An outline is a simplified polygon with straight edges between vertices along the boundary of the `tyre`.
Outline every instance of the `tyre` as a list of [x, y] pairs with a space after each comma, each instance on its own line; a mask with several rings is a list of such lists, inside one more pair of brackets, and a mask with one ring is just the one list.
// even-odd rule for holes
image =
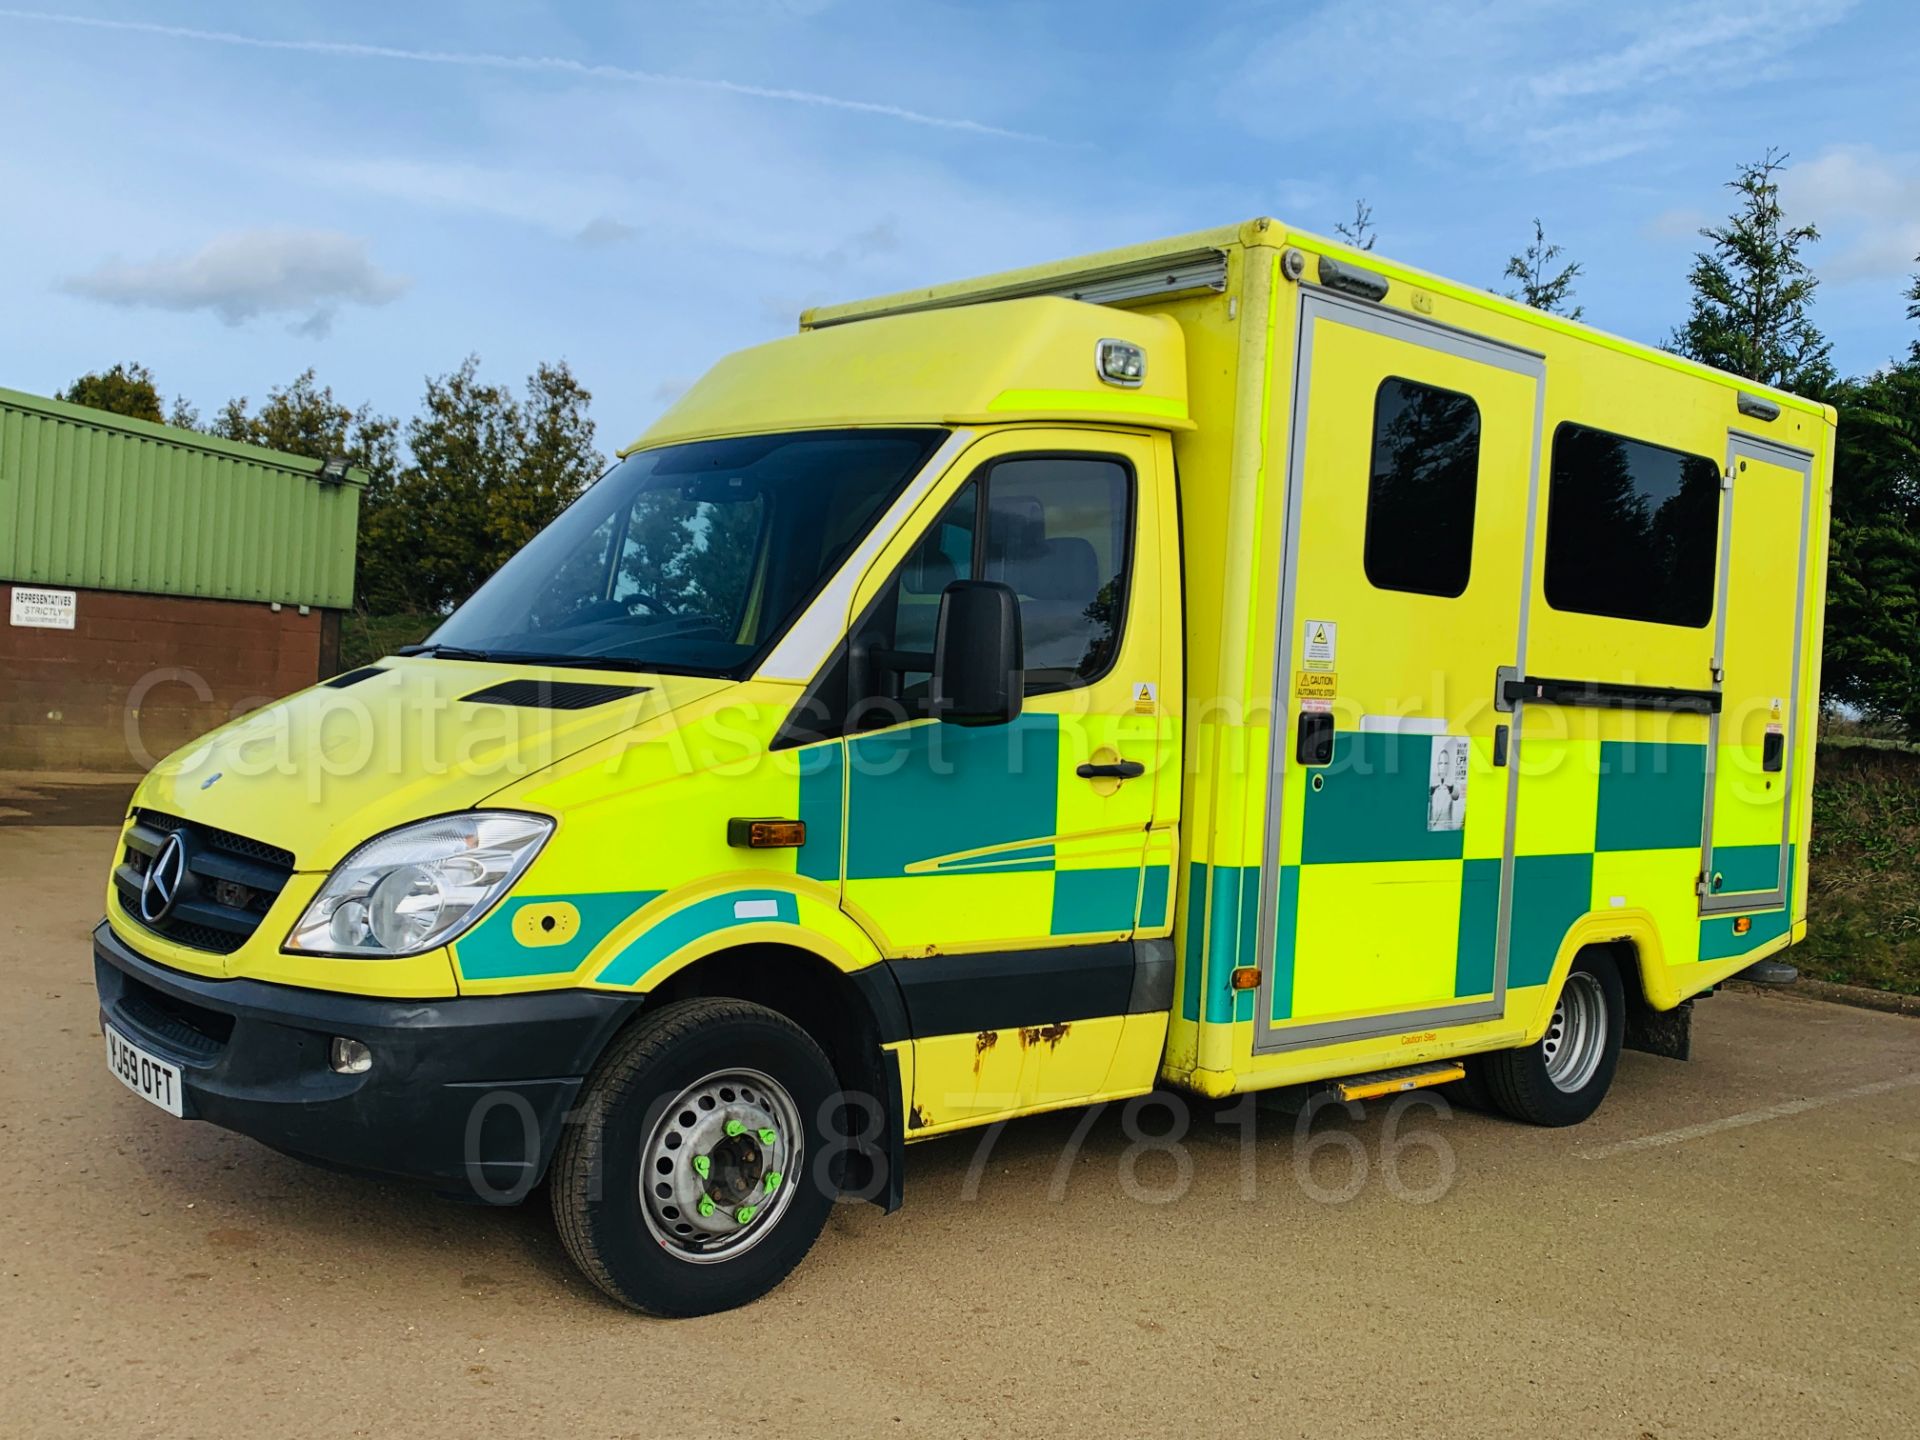
[[604, 1292], [629, 1308], [658, 1317], [694, 1317], [747, 1304], [777, 1286], [812, 1247], [836, 1198], [820, 1158], [830, 1142], [822, 1127], [839, 1087], [828, 1058], [803, 1030], [776, 1012], [741, 1000], [702, 998], [666, 1005], [618, 1038], [593, 1074], [560, 1144], [552, 1170], [552, 1202], [560, 1236], [574, 1263]]
[[1601, 951], [1577, 956], [1563, 986], [1544, 1036], [1532, 1046], [1474, 1057], [1481, 1087], [1499, 1110], [1525, 1123], [1555, 1127], [1581, 1123], [1596, 1110], [1611, 1085], [1622, 1046], [1625, 1014], [1624, 986], [1613, 958]]

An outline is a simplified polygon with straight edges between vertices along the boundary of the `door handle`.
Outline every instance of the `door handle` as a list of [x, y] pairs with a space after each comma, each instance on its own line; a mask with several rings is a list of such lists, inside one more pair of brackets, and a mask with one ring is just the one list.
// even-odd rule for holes
[[1081, 763], [1076, 770], [1077, 777], [1085, 779], [1128, 779], [1137, 778], [1145, 773], [1145, 765], [1140, 762], [1124, 760], [1110, 763]]

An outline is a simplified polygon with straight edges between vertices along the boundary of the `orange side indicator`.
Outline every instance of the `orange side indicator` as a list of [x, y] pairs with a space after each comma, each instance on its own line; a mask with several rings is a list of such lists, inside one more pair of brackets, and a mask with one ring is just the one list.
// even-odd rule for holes
[[1257, 989], [1259, 982], [1259, 967], [1245, 966], [1233, 969], [1230, 976], [1230, 987], [1236, 991]]
[[1736, 935], [1744, 935], [1750, 932], [1752, 921], [1750, 916], [1742, 916], [1735, 919], [1732, 926], [1732, 932]]
[[806, 838], [806, 825], [802, 820], [731, 818], [727, 824], [728, 845], [739, 848], [796, 848], [804, 845]]

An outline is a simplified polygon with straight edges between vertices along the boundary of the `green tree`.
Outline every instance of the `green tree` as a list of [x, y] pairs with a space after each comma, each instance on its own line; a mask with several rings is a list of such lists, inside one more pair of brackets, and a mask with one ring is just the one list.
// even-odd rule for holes
[[[1907, 311], [1908, 318], [1920, 322], [1920, 272], [1916, 272], [1911, 287], [1904, 294], [1910, 302]], [[1911, 354], [1915, 360], [1920, 361], [1920, 338], [1916, 338], [1911, 344]], [[1916, 256], [1916, 263], [1920, 263], [1920, 256]]]
[[[1838, 411], [1823, 678], [1824, 690], [1877, 718], [1902, 722], [1910, 736], [1920, 737], [1920, 343], [1915, 341], [1906, 359], [1873, 375], [1835, 386], [1830, 396]], [[1907, 294], [1912, 318], [1920, 321], [1920, 279]]]
[[1361, 251], [1372, 252], [1378, 237], [1372, 220], [1373, 210], [1365, 199], [1356, 199], [1354, 218], [1350, 221], [1336, 222], [1334, 227], [1337, 235], [1350, 246]]
[[405, 427], [408, 460], [387, 488], [369, 490], [361, 521], [361, 605], [382, 612], [442, 613], [465, 597], [569, 504], [603, 470], [588, 409], [591, 397], [564, 363], [540, 366], [530, 378], [524, 403], [506, 387], [481, 380], [478, 356], [468, 356], [453, 373], [428, 379], [422, 409]]
[[1823, 394], [1835, 379], [1828, 342], [1811, 320], [1809, 311], [1818, 280], [1802, 258], [1802, 250], [1820, 237], [1814, 224], [1788, 226], [1779, 198], [1779, 176], [1789, 156], [1771, 148], [1760, 161], [1746, 164], [1728, 185], [1739, 199], [1727, 223], [1700, 231], [1711, 247], [1697, 255], [1688, 275], [1693, 294], [1691, 313], [1670, 339], [1668, 347], [1685, 356], [1763, 383], [1815, 396]]
[[56, 399], [126, 417], [162, 424], [167, 423], [162, 400], [149, 369], [138, 363], [116, 364], [104, 372], [89, 372], [55, 395]]
[[1575, 279], [1583, 272], [1579, 262], [1571, 262], [1555, 269], [1564, 249], [1560, 245], [1546, 243], [1542, 221], [1537, 217], [1533, 220], [1534, 239], [1525, 251], [1509, 258], [1504, 277], [1518, 282], [1518, 289], [1505, 292], [1508, 297], [1544, 312], [1562, 315], [1571, 320], [1582, 319], [1583, 307], [1571, 304]]
[[391, 418], [374, 414], [369, 406], [351, 407], [336, 399], [330, 387], [320, 385], [311, 367], [285, 386], [272, 389], [257, 411], [251, 410], [245, 395], [228, 401], [215, 416], [208, 431], [218, 437], [323, 461], [338, 454], [367, 472], [374, 483], [390, 479], [397, 467], [398, 423]]

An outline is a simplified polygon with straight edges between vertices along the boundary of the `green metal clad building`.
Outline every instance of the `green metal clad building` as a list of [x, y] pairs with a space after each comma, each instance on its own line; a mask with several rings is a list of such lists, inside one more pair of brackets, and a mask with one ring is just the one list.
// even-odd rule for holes
[[0, 587], [7, 591], [8, 623], [0, 632], [0, 769], [138, 769], [230, 715], [316, 681], [335, 666], [340, 613], [351, 606], [362, 473], [332, 474], [319, 462], [0, 388]]

